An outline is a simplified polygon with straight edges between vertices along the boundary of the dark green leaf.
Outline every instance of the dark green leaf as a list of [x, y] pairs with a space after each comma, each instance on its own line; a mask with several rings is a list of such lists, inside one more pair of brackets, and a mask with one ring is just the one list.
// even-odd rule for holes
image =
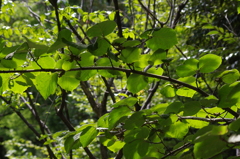
[[120, 106], [116, 108], [109, 113], [108, 124], [109, 122], [109, 129], [112, 129], [119, 124], [122, 120], [126, 119], [126, 118], [131, 112], [131, 110], [126, 106]]
[[137, 128], [141, 126], [143, 126], [141, 125], [145, 122], [144, 113], [142, 112], [137, 112], [135, 113], [125, 121], [125, 123], [124, 128], [127, 129], [132, 129]]
[[193, 101], [185, 103], [184, 102], [183, 114], [184, 116], [188, 116], [196, 114], [201, 108], [201, 106], [199, 102], [197, 101]]
[[101, 56], [107, 53], [107, 51], [110, 46], [109, 42], [102, 38], [98, 38], [96, 42], [92, 45], [89, 45], [88, 47], [88, 51], [92, 54], [96, 56]]
[[127, 82], [127, 89], [134, 94], [138, 92], [146, 87], [148, 83], [147, 82], [147, 78], [144, 76], [136, 74], [132, 74], [128, 77]]
[[166, 109], [164, 113], [165, 114], [174, 113], [178, 114], [176, 113], [179, 113], [180, 110], [184, 107], [183, 103], [179, 102], [174, 102], [170, 104]]
[[88, 28], [87, 35], [90, 37], [94, 37], [105, 36], [111, 33], [115, 29], [116, 25], [117, 24], [113, 21], [108, 20], [110, 21], [106, 21], [99, 23], [98, 23], [90, 28], [89, 30]]
[[176, 70], [176, 72], [179, 77], [183, 77], [190, 76], [196, 74], [196, 72], [198, 69], [198, 60], [196, 59], [190, 59], [186, 60], [183, 64], [183, 65], [178, 66]]
[[71, 31], [67, 29], [64, 29], [59, 32], [57, 40], [51, 45], [47, 52], [50, 53], [54, 52], [59, 49], [64, 47], [65, 46], [67, 45], [61, 40], [64, 39], [67, 41], [72, 41], [71, 36]]
[[84, 129], [82, 131], [80, 135], [80, 141], [83, 147], [87, 147], [95, 138], [97, 136], [98, 132], [95, 127], [91, 126], [89, 126]]
[[126, 98], [122, 100], [121, 100], [110, 107], [126, 106], [132, 107], [138, 100], [137, 98], [133, 97], [129, 97], [127, 98]]
[[122, 50], [121, 54], [120, 59], [127, 63], [131, 63], [135, 62], [139, 60], [140, 52], [141, 52], [139, 48], [127, 48], [123, 50]]

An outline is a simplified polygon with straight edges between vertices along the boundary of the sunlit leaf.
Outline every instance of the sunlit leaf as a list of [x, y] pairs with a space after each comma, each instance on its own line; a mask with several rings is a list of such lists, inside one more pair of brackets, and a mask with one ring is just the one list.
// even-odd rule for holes
[[205, 73], [209, 73], [216, 70], [220, 65], [221, 65], [222, 61], [221, 57], [213, 54], [208, 54], [206, 55], [205, 55], [199, 59], [199, 66], [200, 72]]
[[41, 73], [36, 77], [36, 79], [34, 83], [37, 89], [43, 97], [45, 99], [47, 99], [49, 95], [53, 94], [54, 93], [55, 93], [57, 86], [57, 74]]
[[164, 49], [168, 49], [175, 45], [176, 43], [177, 45], [177, 40], [175, 31], [173, 29], [169, 28], [161, 28], [160, 30], [156, 31], [153, 32], [152, 37], [152, 38], [147, 41], [146, 44], [150, 49], [155, 50], [160, 49], [158, 48]]

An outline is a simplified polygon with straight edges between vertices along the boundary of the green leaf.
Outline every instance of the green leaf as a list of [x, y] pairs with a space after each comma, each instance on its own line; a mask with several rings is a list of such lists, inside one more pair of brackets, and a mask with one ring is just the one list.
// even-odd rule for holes
[[139, 100], [137, 98], [133, 97], [127, 97], [129, 98], [124, 98], [126, 99], [121, 100], [110, 107], [126, 106], [130, 106], [129, 107], [135, 106], [133, 105]]
[[141, 159], [142, 157], [138, 152], [139, 143], [143, 140], [136, 140], [129, 143], [126, 143], [123, 148], [123, 153], [125, 158], [128, 159]]
[[125, 120], [127, 116], [131, 113], [131, 110], [126, 106], [120, 106], [116, 108], [109, 113], [108, 124], [109, 122], [109, 129], [112, 129], [117, 125], [123, 120]]
[[155, 51], [150, 57], [148, 61], [149, 64], [154, 65], [158, 65], [164, 63], [161, 61], [167, 58], [166, 50], [160, 49], [159, 49]]
[[196, 114], [201, 108], [201, 106], [199, 102], [197, 101], [190, 101], [192, 102], [188, 102], [184, 103], [183, 114], [185, 116], [190, 116]]
[[141, 140], [139, 140], [140, 142], [138, 144], [137, 152], [141, 157], [142, 155], [142, 157], [146, 155], [149, 149], [150, 145], [151, 144], [147, 141]]
[[73, 132], [70, 132], [65, 139], [64, 144], [64, 148], [67, 154], [68, 152], [69, 154], [70, 150], [79, 148], [80, 146], [81, 148], [81, 144], [79, 140], [79, 134], [74, 134], [77, 132], [71, 133]]
[[52, 74], [46, 73], [40, 73], [36, 78], [34, 82], [35, 85], [37, 89], [43, 97], [45, 99], [47, 99], [49, 95], [53, 94], [54, 93], [55, 93], [57, 86], [57, 75], [56, 73]]
[[93, 66], [94, 64], [94, 58], [95, 58], [91, 53], [87, 52], [85, 53], [83, 53], [80, 55], [81, 61], [79, 62], [82, 67], [89, 66]]
[[144, 114], [143, 112], [137, 112], [133, 114], [132, 115], [132, 116], [128, 118], [125, 122], [124, 128], [128, 130], [128, 129], [132, 129], [137, 128], [142, 126], [145, 121]]
[[220, 77], [221, 78], [223, 82], [230, 84], [238, 80], [240, 76], [239, 71], [237, 69], [233, 69], [231, 70], [226, 70], [217, 77]]
[[200, 138], [202, 138], [201, 141], [194, 144], [194, 154], [195, 158], [210, 158], [215, 155], [227, 149], [227, 142], [222, 139], [221, 136], [213, 135], [205, 135]]
[[222, 62], [222, 58], [219, 56], [212, 54], [209, 54], [205, 55], [199, 59], [199, 68], [201, 73], [209, 73], [214, 71], [220, 66]]
[[169, 104], [167, 103], [162, 103], [160, 104], [155, 105], [149, 109], [152, 110], [150, 111], [157, 112], [159, 114], [163, 114], [167, 108]]
[[25, 36], [23, 36], [26, 40], [29, 48], [33, 48], [40, 49], [46, 51], [47, 51], [49, 47], [43, 44], [39, 43], [36, 42], [32, 40]]
[[72, 91], [78, 86], [80, 82], [77, 78], [78, 72], [66, 72], [65, 74], [61, 76], [58, 80], [58, 83], [62, 89], [64, 89], [68, 91]]
[[240, 128], [240, 118], [236, 119], [238, 120], [232, 122], [231, 124], [230, 122], [229, 129], [233, 131], [238, 131]]
[[97, 136], [98, 132], [95, 127], [91, 126], [87, 126], [89, 127], [84, 128], [80, 134], [80, 141], [83, 147], [87, 147], [95, 138]]
[[176, 68], [176, 72], [179, 77], [183, 77], [190, 76], [196, 74], [196, 72], [198, 69], [198, 60], [196, 59], [189, 59], [185, 61], [184, 61], [183, 65], [181, 65]]
[[87, 49], [88, 45], [80, 44], [82, 43], [77, 44], [67, 40], [64, 38], [62, 38], [62, 42], [69, 46], [70, 46], [77, 49], [81, 52], [85, 51]]
[[137, 74], [132, 74], [128, 77], [127, 82], [127, 89], [134, 94], [135, 94], [146, 87], [148, 83], [147, 82], [147, 78], [144, 76]]
[[109, 42], [102, 38], [98, 38], [96, 42], [92, 45], [89, 45], [88, 47], [88, 51], [92, 54], [96, 56], [101, 56], [107, 53], [107, 51], [110, 46]]
[[117, 152], [126, 144], [123, 142], [118, 140], [116, 136], [113, 136], [113, 137], [109, 139], [110, 138], [104, 137], [100, 137], [100, 142], [105, 146], [111, 151], [113, 152]]
[[80, 70], [80, 74], [81, 75], [77, 76], [77, 80], [78, 79], [81, 81], [86, 81], [90, 78], [96, 75], [97, 74], [97, 70], [82, 70], [81, 72]]
[[164, 114], [175, 113], [175, 114], [179, 113], [180, 110], [184, 107], [183, 103], [179, 102], [174, 102], [170, 104], [166, 109], [164, 113]]
[[138, 45], [142, 43], [138, 40], [127, 40], [129, 41], [125, 41], [122, 45], [124, 47], [133, 47]]
[[125, 48], [127, 49], [123, 49], [121, 53], [120, 59], [124, 61], [122, 62], [131, 63], [138, 61], [140, 54], [141, 50], [138, 48]]
[[169, 130], [166, 132], [167, 136], [168, 136], [172, 138], [176, 138], [180, 139], [184, 137], [188, 132], [188, 125], [187, 123], [179, 122], [173, 122], [175, 123], [171, 124]]
[[17, 66], [16, 62], [12, 60], [2, 59], [1, 62], [2, 66], [6, 68], [11, 68], [9, 69], [13, 68], [17, 68]]
[[69, 60], [64, 60], [63, 64], [62, 65], [62, 69], [66, 71], [67, 71], [73, 68], [76, 63], [75, 61], [73, 62], [67, 61]]
[[[54, 59], [52, 57], [46, 56], [47, 57], [42, 57], [36, 62], [44, 69], [48, 69], [55, 68], [55, 63], [56, 63]], [[36, 69], [38, 67], [40, 69], [38, 65], [35, 63], [34, 62]]]
[[181, 87], [183, 88], [178, 89], [176, 93], [179, 97], [180, 96], [188, 97], [192, 98], [193, 96], [193, 95], [197, 92], [193, 90], [185, 87]]
[[175, 90], [172, 85], [166, 85], [166, 86], [162, 88], [160, 92], [162, 92], [160, 93], [167, 97], [174, 97], [175, 95]]
[[216, 30], [215, 30], [208, 32], [207, 36], [208, 35], [213, 35], [218, 34], [220, 33]]
[[232, 106], [238, 103], [240, 103], [240, 97], [239, 99], [240, 93], [240, 81], [236, 81], [238, 82], [235, 82], [231, 84], [227, 84], [220, 88], [219, 93], [219, 97], [220, 101], [219, 102], [218, 107], [223, 108], [227, 108]]
[[147, 47], [148, 47], [153, 50], [156, 50], [160, 48], [166, 50], [164, 49], [168, 49], [170, 48], [176, 44], [177, 44], [177, 40], [175, 31], [173, 29], [169, 28], [161, 28], [160, 30], [156, 31], [153, 32], [152, 36], [153, 37], [146, 42]]
[[116, 26], [116, 23], [113, 21], [108, 20], [110, 21], [106, 21], [99, 23], [98, 23], [90, 28], [90, 29], [87, 30], [87, 35], [90, 37], [94, 37], [105, 36], [111, 33], [112, 33]]
[[71, 31], [67, 29], [64, 29], [59, 32], [57, 40], [51, 45], [47, 52], [50, 53], [54, 52], [59, 49], [64, 47], [67, 45], [61, 40], [64, 39], [68, 41], [72, 41], [71, 36]]

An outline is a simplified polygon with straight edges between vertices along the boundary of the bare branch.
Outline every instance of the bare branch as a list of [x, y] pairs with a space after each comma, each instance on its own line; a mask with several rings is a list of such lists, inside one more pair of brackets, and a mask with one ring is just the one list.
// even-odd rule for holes
[[225, 122], [229, 123], [235, 121], [235, 119], [227, 118], [204, 118], [200, 117], [188, 116], [181, 116], [177, 117], [181, 120], [182, 119], [186, 119], [197, 120], [209, 122]]

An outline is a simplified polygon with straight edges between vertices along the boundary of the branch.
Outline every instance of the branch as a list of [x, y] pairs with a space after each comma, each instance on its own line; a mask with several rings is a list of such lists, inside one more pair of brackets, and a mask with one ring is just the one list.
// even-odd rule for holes
[[63, 111], [63, 110], [66, 106], [66, 100], [67, 94], [65, 90], [63, 89], [61, 89], [62, 93], [62, 100], [60, 108], [57, 110], [57, 114], [68, 128], [70, 131], [75, 131], [74, 127], [72, 126], [68, 119], [64, 116]]
[[164, 23], [158, 20], [158, 18], [146, 7], [145, 7], [141, 1], [142, 0], [138, 0], [138, 1], [141, 6], [147, 13], [148, 14], [161, 25], [162, 28], [164, 24]]
[[110, 95], [112, 99], [112, 102], [115, 103], [116, 103], [116, 100], [114, 94], [111, 89], [112, 83], [113, 85], [113, 80], [115, 79], [111, 78], [110, 78], [108, 82], [105, 77], [102, 77], [103, 81], [104, 81], [105, 85], [107, 88], [107, 90]]
[[188, 2], [190, 0], [186, 0], [185, 2], [180, 4], [178, 7], [178, 9], [175, 17], [173, 21], [173, 24], [172, 29], [174, 29], [179, 21], [181, 17], [181, 12], [183, 8], [184, 10], [184, 8]]
[[100, 117], [99, 114], [100, 116], [99, 112], [100, 114], [99, 109], [99, 105], [95, 100], [92, 94], [89, 90], [89, 87], [87, 82], [85, 81], [81, 81], [80, 84], [86, 96], [87, 97], [90, 104], [93, 110], [98, 117]]
[[227, 118], [204, 118], [200, 117], [188, 116], [179, 116], [179, 118], [178, 116], [179, 120], [184, 119], [199, 120], [201, 121], [212, 122], [225, 122], [230, 123], [234, 121], [235, 121], [235, 119]]
[[[191, 85], [177, 80], [166, 76], [162, 76], [149, 73], [140, 71], [127, 69], [123, 68], [114, 67], [110, 66], [95, 66], [93, 67], [87, 67], [75, 68], [68, 70], [70, 71], [89, 70], [115, 70], [123, 72], [128, 73], [128, 74], [133, 73], [141, 75], [148, 77], [153, 77], [153, 78], [165, 80], [170, 82], [175, 83], [180, 85], [191, 89], [194, 90], [199, 93], [203, 96], [207, 97], [209, 94], [203, 91], [203, 90]], [[62, 72], [65, 70], [61, 69], [37, 69], [35, 70], [4, 70], [0, 71], [0, 73], [20, 73], [39, 72]], [[93, 97], [87, 96], [87, 97], [92, 100], [89, 101], [94, 111], [94, 112], [98, 112], [97, 109], [97, 104], [94, 99]], [[81, 85], [85, 93], [88, 93], [85, 95], [90, 95], [92, 96], [90, 91], [87, 88], [85, 82], [81, 81]], [[239, 114], [231, 109], [229, 108], [223, 108], [221, 109], [225, 110], [231, 114], [235, 117], [238, 118]], [[83, 87], [84, 85], [86, 88]]]
[[141, 110], [146, 109], [147, 109], [147, 108], [153, 97], [160, 83], [159, 81], [157, 82], [155, 82], [157, 83], [153, 86], [154, 87], [149, 90], [150, 92], [146, 100], [141, 109]]
[[119, 12], [118, 0], [113, 0], [115, 8], [116, 13], [115, 16], [116, 21], [118, 28], [118, 35], [119, 37], [123, 37], [122, 31], [122, 27], [121, 18]]
[[191, 143], [187, 143], [182, 146], [170, 152], [166, 155], [161, 158], [162, 159], [168, 158], [167, 157], [172, 155], [176, 153], [178, 151], [183, 150], [193, 145]]

